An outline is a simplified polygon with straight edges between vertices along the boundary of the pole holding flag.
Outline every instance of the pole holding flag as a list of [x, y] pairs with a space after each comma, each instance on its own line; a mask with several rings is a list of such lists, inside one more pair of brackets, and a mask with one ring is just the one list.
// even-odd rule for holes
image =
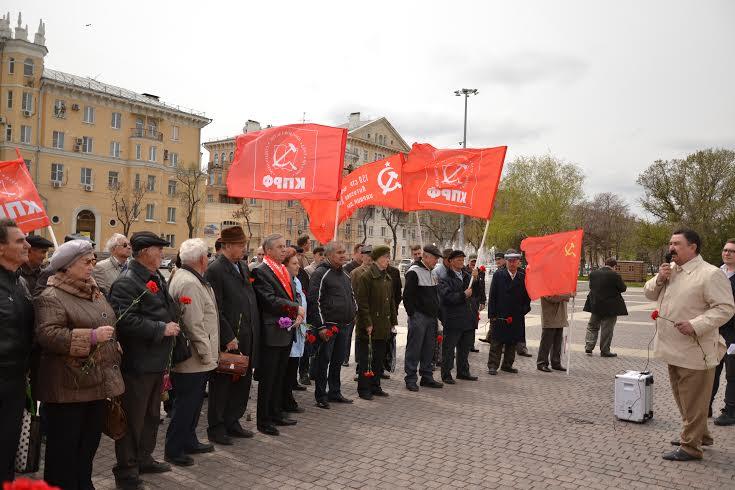
[[417, 229], [418, 229], [418, 236], [419, 242], [423, 248], [424, 245], [424, 242], [423, 242], [421, 226], [420, 222], [419, 211], [416, 211], [415, 213]]
[[569, 324], [569, 330], [566, 337], [566, 349], [567, 359], [566, 374], [569, 375], [570, 373], [571, 349], [571, 342], [572, 330], [574, 325], [574, 321], [575, 303], [576, 296], [572, 296], [572, 307]]
[[[486, 223], [483, 235], [481, 241], [477, 256], [477, 259], [476, 263], [478, 268], [482, 264], [481, 260], [482, 256], [482, 251], [483, 251], [486, 238], [489, 228], [490, 220], [488, 219]], [[472, 286], [474, 277], [470, 277], [469, 288], [473, 287]]]
[[341, 202], [337, 201], [335, 215], [334, 219], [335, 223], [334, 225], [333, 240], [338, 241], [338, 233], [339, 219], [340, 203]]

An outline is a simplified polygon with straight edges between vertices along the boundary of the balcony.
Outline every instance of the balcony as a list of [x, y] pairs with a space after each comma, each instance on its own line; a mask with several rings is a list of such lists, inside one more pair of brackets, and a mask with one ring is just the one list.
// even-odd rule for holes
[[159, 131], [150, 129], [140, 128], [131, 128], [131, 137], [136, 138], [144, 138], [159, 141], [163, 141], [163, 133]]

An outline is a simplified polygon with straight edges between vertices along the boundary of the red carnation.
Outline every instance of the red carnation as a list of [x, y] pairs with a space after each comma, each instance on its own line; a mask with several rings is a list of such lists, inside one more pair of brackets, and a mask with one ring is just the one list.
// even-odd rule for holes
[[330, 329], [333, 334], [338, 334], [339, 330], [337, 326], [332, 326], [331, 329]]
[[484, 266], [480, 266], [479, 269], [479, 271], [484, 272], [486, 271], [486, 267]]
[[26, 478], [19, 478], [11, 482], [7, 482], [3, 483], [3, 490], [60, 490], [59, 487], [52, 486], [48, 485], [45, 481], [39, 480], [34, 480]]
[[363, 373], [365, 377], [369, 378], [374, 377], [374, 372], [370, 370], [368, 370]]
[[326, 335], [327, 339], [331, 338], [333, 336], [333, 332], [330, 330], [326, 330], [325, 333], [325, 337]]
[[651, 318], [654, 320], [656, 320], [659, 316], [659, 312], [658, 310], [654, 310], [651, 314]]
[[508, 325], [512, 324], [513, 320], [514, 319], [510, 316], [505, 319], [505, 320]]
[[255, 281], [255, 278], [251, 277], [250, 276], [249, 281], [252, 285]]
[[443, 340], [443, 335], [440, 334], [436, 336], [437, 343], [442, 344]]
[[179, 298], [179, 302], [182, 304], [187, 305], [192, 303], [192, 299], [190, 297], [186, 296], [182, 296]]
[[306, 341], [310, 344], [312, 344], [316, 342], [317, 338], [316, 336], [310, 333], [306, 335]]
[[159, 290], [159, 288], [155, 281], [151, 280], [146, 283], [146, 287], [152, 294], [156, 294]]

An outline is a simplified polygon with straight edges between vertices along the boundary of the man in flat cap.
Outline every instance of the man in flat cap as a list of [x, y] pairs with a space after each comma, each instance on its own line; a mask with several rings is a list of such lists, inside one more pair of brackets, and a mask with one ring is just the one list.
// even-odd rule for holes
[[[448, 256], [449, 267], [444, 276], [440, 277], [438, 285], [442, 309], [442, 314], [444, 330], [444, 339], [442, 347], [442, 360], [441, 375], [445, 384], [456, 384], [451, 374], [454, 364], [456, 352], [457, 379], [476, 381], [478, 378], [470, 373], [468, 356], [474, 341], [474, 323], [473, 319], [476, 315], [472, 302], [473, 295], [479, 294], [480, 285], [477, 280], [477, 268], [470, 273], [464, 268], [465, 253], [460, 250], [455, 250]], [[470, 278], [474, 278], [472, 286], [470, 286]]]
[[[495, 272], [492, 278], [488, 303], [488, 316], [493, 326], [490, 350], [487, 364], [489, 374], [496, 375], [498, 367], [503, 371], [511, 373], [518, 373], [517, 369], [513, 367], [517, 343], [525, 341], [525, 315], [531, 310], [530, 299], [525, 286], [525, 272], [519, 269], [521, 255], [515, 249], [509, 249], [505, 254], [506, 268]], [[503, 357], [501, 365], [501, 354]]]
[[179, 325], [174, 321], [178, 315], [178, 307], [169, 294], [166, 282], [158, 270], [163, 258], [163, 247], [170, 243], [151, 232], [135, 232], [130, 240], [133, 258], [110, 288], [109, 301], [119, 318], [116, 325], [120, 344], [123, 350], [121, 369], [126, 389], [122, 399], [122, 405], [127, 417], [127, 431], [124, 437], [115, 443], [117, 463], [113, 470], [118, 488], [135, 489], [141, 486], [140, 473], [159, 473], [170, 471], [170, 465], [153, 460], [152, 453], [155, 448], [159, 419], [163, 374], [169, 367], [169, 357], [175, 337], [180, 333]]
[[404, 367], [406, 388], [411, 391], [418, 391], [417, 378], [417, 368], [421, 376], [420, 385], [431, 388], [441, 388], [443, 384], [433, 379], [432, 364], [435, 338], [438, 326], [439, 304], [439, 298], [437, 288], [437, 282], [431, 272], [437, 263], [442, 257], [441, 252], [433, 245], [423, 246], [422, 256], [411, 265], [405, 274], [405, 286], [403, 296], [404, 306], [408, 315], [408, 334], [405, 354]]
[[111, 254], [108, 258], [101, 261], [96, 264], [93, 272], [93, 276], [98, 287], [106, 296], [112, 284], [127, 267], [127, 262], [131, 254], [131, 249], [129, 240], [122, 234], [116, 233], [111, 236], [106, 245], [106, 249]]
[[[494, 256], [496, 268], [493, 275], [497, 273], [497, 272], [506, 268], [506, 264], [505, 255], [503, 252], [496, 252]], [[490, 322], [485, 337], [478, 340], [490, 344], [491, 340], [493, 328], [493, 322]]]
[[28, 253], [28, 259], [21, 267], [21, 275], [25, 280], [29, 291], [34, 291], [41, 272], [41, 268], [46, 259], [48, 250], [54, 246], [52, 242], [40, 236], [35, 235], [31, 235], [25, 238], [30, 246]]
[[[351, 270], [347, 270], [347, 266], [349, 263], [342, 268], [350, 277], [355, 298], [357, 294], [357, 288], [359, 285], [359, 278], [363, 273], [369, 269], [373, 262], [371, 256], [373, 249], [372, 245], [368, 244], [360, 245], [359, 253], [360, 261], [358, 266]], [[349, 354], [353, 336], [354, 328], [353, 324], [349, 329], [348, 335], [346, 337], [346, 347], [343, 365], [345, 367], [349, 365]], [[357, 360], [357, 344], [356, 342], [354, 352], [356, 362]], [[358, 372], [358, 367], [356, 364], [356, 375]], [[354, 257], [352, 262], [355, 261]]]

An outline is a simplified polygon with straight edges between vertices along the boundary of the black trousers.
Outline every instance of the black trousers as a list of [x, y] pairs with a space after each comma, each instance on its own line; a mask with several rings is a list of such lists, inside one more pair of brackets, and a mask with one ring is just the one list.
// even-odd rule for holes
[[252, 369], [248, 368], [246, 374], [234, 382], [231, 375], [213, 372], [210, 376], [209, 382], [208, 405], [208, 427], [207, 432], [210, 437], [223, 436], [227, 430], [235, 426], [244, 415], [246, 411], [252, 380]]
[[123, 438], [115, 442], [115, 450], [117, 463], [113, 470], [116, 479], [137, 479], [139, 475], [139, 466], [150, 462], [155, 448], [160, 418], [161, 394], [163, 373], [147, 373], [141, 374], [123, 373], [123, 378], [126, 390], [122, 397], [122, 406], [125, 412], [127, 420], [127, 431]]
[[344, 360], [348, 358], [349, 350], [349, 336], [354, 327], [353, 325], [344, 325], [339, 327], [339, 332], [334, 336], [325, 342], [319, 337], [317, 340], [317, 353], [314, 362], [316, 364], [315, 375], [315, 397], [316, 401], [325, 401], [329, 398], [338, 398], [341, 394], [341, 368]]
[[[358, 370], [358, 385], [357, 389], [359, 394], [365, 395], [382, 391], [380, 382], [383, 369], [387, 343], [386, 339], [380, 340], [373, 339], [372, 344], [372, 364], [369, 364], [369, 344], [368, 339], [356, 338]], [[372, 377], [365, 377], [365, 371], [372, 370], [375, 375]]]
[[470, 371], [468, 357], [471, 349], [474, 344], [474, 329], [470, 330], [445, 329], [442, 347], [442, 361], [441, 374], [443, 379], [451, 377], [451, 373], [454, 366], [456, 349], [456, 355], [457, 375], [464, 376], [470, 376]]
[[44, 480], [51, 485], [67, 490], [93, 490], [92, 477], [93, 461], [100, 442], [106, 407], [103, 400], [78, 403], [44, 403], [48, 425], [46, 437]]
[[297, 380], [297, 375], [300, 358], [298, 357], [289, 357], [287, 363], [284, 381], [282, 384], [282, 389], [281, 410], [288, 409], [294, 409], [298, 407], [298, 404], [293, 396], [293, 388]]
[[726, 381], [725, 396], [724, 400], [725, 404], [724, 408], [730, 416], [735, 416], [735, 355], [730, 355], [726, 354], [716, 368], [715, 375], [711, 397], [710, 408], [718, 391], [720, 382], [721, 374], [724, 368], [726, 375]]
[[537, 366], [549, 366], [549, 359], [552, 367], [561, 367], [561, 352], [564, 328], [542, 328], [542, 332], [537, 359]]
[[15, 465], [15, 458], [20, 437], [22, 417], [26, 399], [25, 388], [23, 380], [16, 383], [14, 381], [11, 386], [6, 386], [0, 387], [0, 483], [13, 480], [15, 473], [14, 469]]
[[171, 378], [176, 394], [173, 404], [171, 420], [166, 433], [165, 454], [171, 457], [176, 457], [184, 455], [186, 451], [197, 446], [199, 442], [196, 435], [196, 431], [203, 403], [205, 386], [210, 376], [210, 371], [191, 373], [171, 373]]
[[284, 383], [291, 345], [281, 347], [263, 346], [261, 350], [260, 364], [258, 368], [258, 374], [257, 421], [257, 426], [262, 426], [272, 424], [274, 418], [283, 418], [281, 410], [283, 389], [282, 384]]

